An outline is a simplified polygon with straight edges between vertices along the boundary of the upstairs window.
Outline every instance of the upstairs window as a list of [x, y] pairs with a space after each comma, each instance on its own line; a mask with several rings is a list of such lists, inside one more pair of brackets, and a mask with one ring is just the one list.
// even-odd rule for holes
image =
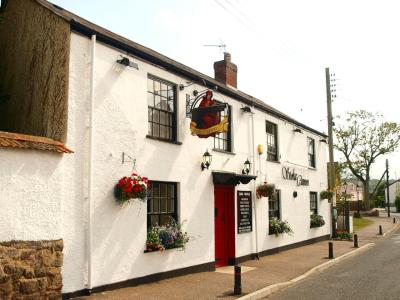
[[151, 188], [149, 191], [147, 202], [147, 225], [148, 229], [157, 225], [161, 226], [167, 224], [170, 218], [177, 220], [177, 183], [155, 181], [151, 181]]
[[315, 160], [315, 140], [309, 137], [307, 138], [308, 150], [308, 166], [314, 168], [315, 168], [316, 165]]
[[151, 76], [149, 76], [147, 80], [147, 91], [148, 113], [148, 136], [163, 140], [172, 141], [176, 141], [177, 132], [176, 125], [177, 121], [176, 108], [176, 85], [158, 78]]
[[232, 152], [231, 130], [232, 123], [231, 119], [231, 106], [228, 105], [228, 108], [220, 113], [220, 120], [221, 122], [225, 115], [228, 115], [228, 132], [220, 133], [215, 135], [214, 140], [214, 149], [219, 150], [227, 151], [228, 152]]
[[317, 199], [318, 195], [317, 197], [317, 192], [310, 192], [310, 214], [318, 214]]
[[277, 138], [277, 125], [268, 121], [266, 121], [266, 130], [267, 150], [267, 160], [270, 161], [278, 161], [278, 157]]

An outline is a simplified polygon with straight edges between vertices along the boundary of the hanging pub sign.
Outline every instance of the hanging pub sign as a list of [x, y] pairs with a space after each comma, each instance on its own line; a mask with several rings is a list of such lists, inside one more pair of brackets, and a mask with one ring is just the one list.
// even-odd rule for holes
[[301, 185], [305, 186], [309, 186], [309, 180], [305, 179], [303, 179], [302, 175], [297, 174], [294, 169], [292, 170], [291, 171], [289, 167], [283, 167], [282, 170], [282, 175], [284, 179], [288, 180], [292, 180], [296, 181], [297, 186], [301, 186]]
[[[228, 118], [227, 114], [221, 119], [221, 112], [227, 109], [227, 105], [219, 103], [213, 99], [213, 94], [211, 90], [207, 90], [196, 97], [191, 107], [191, 113], [192, 117], [190, 126], [191, 134], [196, 135], [201, 138], [207, 138], [211, 136], [214, 136], [219, 133], [228, 132]], [[199, 103], [198, 107], [195, 106]]]
[[250, 191], [238, 191], [237, 194], [237, 229], [238, 234], [243, 233], [251, 232], [252, 230], [252, 203], [251, 199], [252, 199]]

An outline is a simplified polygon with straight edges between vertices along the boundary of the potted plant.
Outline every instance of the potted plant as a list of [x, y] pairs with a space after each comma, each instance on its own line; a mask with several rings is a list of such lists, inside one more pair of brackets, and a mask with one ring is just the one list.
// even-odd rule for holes
[[272, 217], [269, 222], [269, 226], [270, 234], [275, 234], [275, 236], [277, 236], [284, 233], [291, 234], [293, 233], [293, 231], [287, 221], [283, 221], [275, 217]]
[[334, 192], [328, 191], [321, 191], [320, 194], [320, 199], [326, 199], [331, 200], [334, 194]]
[[136, 173], [132, 173], [132, 175], [128, 177], [122, 177], [115, 186], [114, 190], [114, 194], [117, 202], [121, 204], [128, 202], [132, 199], [138, 199], [145, 200], [147, 196], [148, 190], [150, 188], [150, 184], [148, 181], [147, 177], [142, 177]]
[[258, 186], [256, 190], [256, 195], [259, 200], [262, 197], [270, 197], [274, 195], [275, 191], [275, 184], [267, 184], [265, 181], [264, 183]]
[[321, 227], [325, 225], [325, 222], [322, 216], [317, 214], [313, 214], [311, 215], [310, 216], [310, 228], [312, 228]]
[[146, 246], [146, 252], [158, 251], [162, 251], [166, 249], [180, 248], [185, 249], [186, 244], [189, 242], [190, 238], [188, 234], [182, 230], [182, 224], [177, 222], [172, 218], [170, 218], [167, 224], [160, 226], [155, 226], [151, 228], [147, 235]]

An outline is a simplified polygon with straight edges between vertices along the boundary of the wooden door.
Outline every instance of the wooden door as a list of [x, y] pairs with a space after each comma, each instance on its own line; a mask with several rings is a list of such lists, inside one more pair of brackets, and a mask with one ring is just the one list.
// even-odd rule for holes
[[214, 190], [215, 202], [215, 255], [216, 267], [224, 266], [230, 264], [234, 264], [235, 256], [235, 232], [234, 228], [235, 224], [234, 211], [234, 186], [222, 185], [216, 185]]

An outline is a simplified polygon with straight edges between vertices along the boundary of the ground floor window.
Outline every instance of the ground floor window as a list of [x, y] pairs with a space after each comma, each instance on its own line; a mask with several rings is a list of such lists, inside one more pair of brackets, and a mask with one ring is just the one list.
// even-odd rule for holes
[[[269, 197], [268, 203], [269, 205], [269, 220], [273, 219], [271, 218], [276, 218], [280, 219], [281, 218], [280, 205], [280, 190], [276, 190], [276, 191], [273, 196]], [[270, 226], [269, 230], [269, 234], [273, 234], [274, 233]]]
[[317, 192], [310, 192], [310, 214], [318, 214], [317, 199]]
[[148, 229], [157, 225], [161, 226], [166, 224], [171, 217], [178, 221], [177, 210], [177, 183], [170, 182], [150, 181], [151, 187], [147, 201], [147, 227]]

